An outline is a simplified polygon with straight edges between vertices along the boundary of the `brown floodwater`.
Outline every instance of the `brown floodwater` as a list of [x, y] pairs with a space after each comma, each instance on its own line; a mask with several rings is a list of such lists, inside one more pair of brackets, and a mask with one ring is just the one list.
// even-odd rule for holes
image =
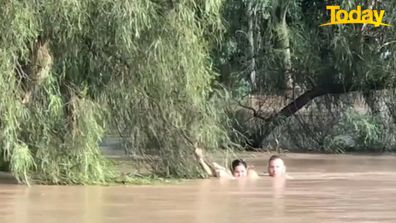
[[[30, 222], [70, 222], [74, 223], [93, 222], [136, 222], [181, 223], [190, 222], [194, 223], [267, 222], [396, 222], [396, 156], [344, 155], [327, 155], [287, 154], [285, 158], [289, 174], [294, 179], [278, 180], [264, 176], [257, 180], [222, 180], [216, 179], [194, 180], [172, 185], [129, 186], [35, 186], [29, 187], [11, 184], [6, 182], [0, 183], [0, 223], [11, 222], [15, 223]], [[263, 171], [268, 155], [262, 153], [261, 158], [251, 158], [250, 163], [254, 164], [256, 169]]]

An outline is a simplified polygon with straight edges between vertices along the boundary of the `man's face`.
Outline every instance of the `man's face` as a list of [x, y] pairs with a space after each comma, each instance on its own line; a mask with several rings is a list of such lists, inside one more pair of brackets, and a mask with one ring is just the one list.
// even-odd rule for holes
[[271, 161], [268, 166], [268, 171], [269, 175], [273, 177], [280, 176], [284, 175], [286, 171], [286, 168], [282, 159], [275, 159]]

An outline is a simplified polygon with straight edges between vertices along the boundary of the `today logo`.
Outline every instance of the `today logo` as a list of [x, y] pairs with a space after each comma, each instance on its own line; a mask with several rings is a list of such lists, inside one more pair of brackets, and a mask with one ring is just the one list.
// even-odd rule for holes
[[361, 6], [357, 6], [357, 8], [349, 12], [340, 8], [340, 6], [336, 5], [326, 6], [326, 10], [330, 10], [330, 21], [319, 26], [325, 26], [341, 24], [370, 24], [376, 27], [383, 26], [392, 26], [389, 24], [382, 23], [383, 17], [386, 11], [382, 10], [375, 10], [367, 9], [362, 11]]

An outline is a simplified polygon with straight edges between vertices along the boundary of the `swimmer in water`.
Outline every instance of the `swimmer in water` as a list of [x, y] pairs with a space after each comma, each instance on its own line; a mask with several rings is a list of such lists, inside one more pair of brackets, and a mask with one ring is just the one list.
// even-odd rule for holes
[[208, 175], [221, 178], [225, 178], [236, 179], [248, 177], [249, 178], [257, 178], [258, 176], [257, 172], [256, 171], [249, 168], [248, 168], [247, 164], [244, 160], [240, 159], [237, 159], [232, 162], [231, 167], [231, 171], [228, 170], [224, 167], [214, 162], [210, 163], [206, 162], [203, 157], [203, 152], [201, 148], [196, 147], [195, 151], [196, 157], [197, 157], [200, 164]]
[[269, 158], [268, 162], [267, 171], [269, 176], [274, 177], [284, 177], [289, 179], [293, 178], [286, 174], [286, 166], [284, 162], [279, 155], [273, 155]]

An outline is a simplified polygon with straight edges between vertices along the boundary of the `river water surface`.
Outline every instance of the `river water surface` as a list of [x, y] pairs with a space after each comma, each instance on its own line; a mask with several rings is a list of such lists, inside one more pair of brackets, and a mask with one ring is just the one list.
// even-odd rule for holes
[[[396, 156], [375, 156], [287, 154], [285, 158], [289, 174], [294, 179], [277, 180], [264, 176], [254, 181], [221, 180], [217, 179], [196, 180], [170, 185], [132, 186], [33, 186], [29, 188], [22, 185], [0, 183], [0, 223], [43, 222], [65, 222], [80, 223], [91, 222], [95, 223], [108, 222], [208, 223], [213, 222], [225, 223], [282, 222], [396, 222]], [[259, 171], [263, 172], [268, 155], [260, 155], [260, 158], [248, 159]]]

